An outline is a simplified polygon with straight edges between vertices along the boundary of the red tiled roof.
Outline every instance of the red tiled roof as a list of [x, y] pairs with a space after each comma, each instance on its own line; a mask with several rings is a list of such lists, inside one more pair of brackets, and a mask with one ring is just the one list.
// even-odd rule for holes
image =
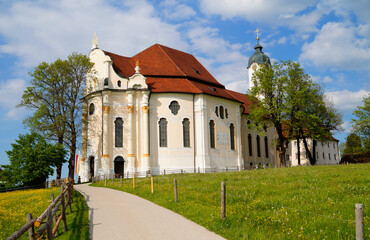
[[176, 92], [197, 94], [202, 93], [227, 99], [240, 102], [244, 102], [232, 94], [207, 71], [204, 67], [193, 55], [157, 44], [156, 44], [130, 58], [121, 56], [105, 51], [103, 52], [107, 55], [112, 58], [114, 70], [119, 74], [127, 78], [133, 75], [136, 62], [139, 61], [140, 71], [147, 79], [146, 82], [152, 92]]
[[245, 94], [244, 94], [229, 90], [227, 90], [229, 93], [241, 102], [243, 102], [244, 111], [242, 112], [245, 114], [249, 114], [250, 112], [250, 108], [249, 108], [252, 103], [252, 100], [251, 102], [250, 97]]
[[196, 94], [198, 93], [202, 93], [201, 91], [192, 84], [190, 80], [183, 78], [184, 79], [178, 78], [159, 78], [149, 77], [146, 79], [146, 83], [151, 91], [152, 92], [157, 93], [164, 92], [169, 93], [169, 92], [190, 93]]
[[121, 56], [105, 51], [105, 54], [112, 58], [114, 70], [125, 77], [131, 77], [135, 72], [134, 70], [136, 61], [139, 61], [140, 73], [147, 77], [153, 76], [189, 78], [198, 81], [224, 88], [224, 86], [215, 79], [193, 55], [158, 44], [156, 44], [130, 58]]

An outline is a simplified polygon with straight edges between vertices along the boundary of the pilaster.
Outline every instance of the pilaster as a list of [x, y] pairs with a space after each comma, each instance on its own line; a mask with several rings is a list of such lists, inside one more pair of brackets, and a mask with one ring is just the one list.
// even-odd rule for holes
[[195, 162], [196, 168], [200, 167], [202, 169], [210, 167], [209, 145], [209, 125], [207, 119], [207, 106], [203, 95], [196, 95], [194, 101], [195, 123], [194, 128], [195, 126], [195, 137], [196, 151]]
[[102, 169], [103, 173], [107, 175], [110, 173], [109, 168], [109, 163], [110, 159], [109, 152], [109, 115], [110, 111], [109, 102], [109, 96], [107, 92], [103, 92], [103, 148], [101, 161], [102, 163]]
[[127, 170], [131, 172], [136, 170], [135, 169], [135, 157], [133, 147], [133, 126], [134, 128], [133, 117], [134, 110], [133, 101], [133, 95], [132, 91], [128, 91], [127, 94], [128, 103], [127, 110], [127, 121], [128, 125], [127, 140]]
[[150, 150], [149, 143], [149, 92], [147, 91], [143, 91], [142, 94], [141, 109], [142, 107], [142, 118], [141, 125], [142, 133], [141, 144], [142, 154], [141, 159], [142, 159], [141, 163], [142, 171], [143, 169], [145, 171], [151, 169], [150, 158], [149, 148]]

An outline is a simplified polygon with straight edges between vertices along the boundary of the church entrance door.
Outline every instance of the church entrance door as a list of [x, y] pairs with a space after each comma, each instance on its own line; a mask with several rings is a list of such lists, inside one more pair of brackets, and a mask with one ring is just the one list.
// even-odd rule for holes
[[91, 182], [92, 178], [93, 176], [94, 178], [94, 158], [92, 155], [89, 159], [89, 176]]
[[117, 178], [122, 176], [123, 178], [124, 176], [124, 162], [125, 162], [123, 158], [124, 157], [119, 156], [114, 159], [114, 171], [115, 175]]

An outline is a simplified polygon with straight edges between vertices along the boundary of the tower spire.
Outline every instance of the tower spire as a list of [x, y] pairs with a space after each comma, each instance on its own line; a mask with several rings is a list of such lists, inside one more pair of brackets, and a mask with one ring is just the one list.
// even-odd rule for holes
[[96, 35], [96, 31], [94, 34], [94, 37], [92, 41], [92, 49], [98, 48], [98, 39]]

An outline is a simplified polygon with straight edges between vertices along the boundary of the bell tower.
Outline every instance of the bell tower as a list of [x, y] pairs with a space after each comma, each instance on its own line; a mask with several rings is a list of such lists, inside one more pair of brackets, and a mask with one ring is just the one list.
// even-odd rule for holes
[[249, 58], [248, 65], [247, 70], [248, 68], [249, 86], [249, 90], [251, 89], [253, 85], [253, 81], [252, 80], [253, 74], [258, 68], [261, 64], [266, 64], [271, 67], [271, 63], [269, 57], [262, 51], [263, 47], [259, 44], [259, 33], [260, 29], [257, 28], [255, 32], [257, 33], [257, 43], [255, 47], [254, 46], [255, 51], [253, 55]]

